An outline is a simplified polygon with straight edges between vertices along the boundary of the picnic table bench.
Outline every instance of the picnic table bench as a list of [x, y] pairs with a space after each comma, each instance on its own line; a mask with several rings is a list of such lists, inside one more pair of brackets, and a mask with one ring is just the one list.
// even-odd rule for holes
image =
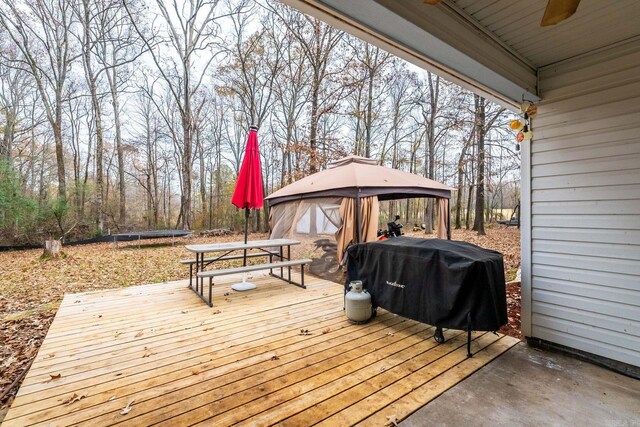
[[[212, 306], [212, 296], [213, 278], [220, 276], [258, 271], [270, 270], [270, 275], [284, 280], [291, 284], [293, 284], [302, 288], [306, 288], [304, 281], [304, 266], [312, 262], [312, 259], [300, 259], [298, 260], [291, 260], [272, 262], [261, 264], [252, 265], [213, 270], [202, 271], [197, 273], [197, 278], [209, 278], [209, 305]], [[291, 279], [291, 266], [301, 266], [301, 282], [297, 283]], [[273, 269], [280, 269], [280, 275], [274, 274]], [[284, 268], [287, 268], [288, 274], [286, 278], [284, 276]]]
[[[190, 268], [190, 276], [189, 287], [204, 301], [212, 307], [212, 295], [213, 279], [220, 276], [257, 271], [269, 270], [270, 275], [284, 280], [289, 283], [305, 288], [304, 281], [304, 265], [313, 262], [309, 259], [303, 259], [295, 260], [291, 259], [291, 246], [301, 244], [298, 240], [282, 239], [275, 239], [271, 240], [251, 241], [246, 243], [242, 242], [231, 242], [197, 245], [187, 245], [185, 249], [195, 253], [197, 258], [181, 260], [181, 264], [188, 264]], [[204, 270], [208, 266], [219, 261], [244, 259], [243, 266], [218, 269]], [[295, 266], [301, 266], [301, 283], [292, 281], [291, 268]], [[246, 265], [246, 259], [268, 257], [268, 262], [251, 265]], [[208, 300], [204, 295], [204, 281], [207, 277], [209, 281]], [[209, 253], [220, 253], [220, 255], [204, 257]], [[284, 272], [285, 268], [289, 274], [285, 277]], [[273, 273], [279, 269], [281, 274]]]

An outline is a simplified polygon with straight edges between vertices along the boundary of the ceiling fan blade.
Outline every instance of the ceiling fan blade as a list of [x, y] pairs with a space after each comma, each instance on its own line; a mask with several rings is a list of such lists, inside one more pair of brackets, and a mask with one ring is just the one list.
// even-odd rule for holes
[[435, 5], [439, 4], [442, 0], [423, 0], [424, 3], [431, 5]]
[[580, 0], [548, 0], [544, 15], [540, 24], [542, 27], [556, 24], [572, 16], [576, 11], [579, 4]]

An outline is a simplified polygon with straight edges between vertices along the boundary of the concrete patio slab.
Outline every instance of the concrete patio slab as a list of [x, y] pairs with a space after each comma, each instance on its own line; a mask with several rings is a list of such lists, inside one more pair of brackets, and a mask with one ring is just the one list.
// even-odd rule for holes
[[565, 355], [536, 349], [520, 343], [468, 378], [441, 395], [400, 423], [401, 427], [444, 426], [498, 426], [507, 425], [530, 426], [640, 426], [640, 381]]

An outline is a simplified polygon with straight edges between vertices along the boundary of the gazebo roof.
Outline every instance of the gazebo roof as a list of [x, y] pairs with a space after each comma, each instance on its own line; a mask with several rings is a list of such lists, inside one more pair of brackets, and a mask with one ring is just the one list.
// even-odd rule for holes
[[375, 160], [359, 156], [351, 155], [338, 160], [330, 164], [329, 168], [306, 177], [284, 187], [265, 198], [271, 206], [291, 200], [330, 196], [345, 197], [364, 197], [377, 195], [380, 200], [387, 200], [417, 197], [429, 197], [450, 198], [452, 188], [436, 181], [414, 174], [378, 165]]

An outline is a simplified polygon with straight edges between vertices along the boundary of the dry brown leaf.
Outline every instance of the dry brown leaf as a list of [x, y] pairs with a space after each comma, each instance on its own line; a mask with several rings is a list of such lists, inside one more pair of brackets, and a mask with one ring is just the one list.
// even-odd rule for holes
[[50, 379], [44, 382], [48, 383], [50, 382], [61, 378], [61, 374], [59, 373], [57, 374], [48, 374], [50, 375]]
[[385, 427], [396, 427], [398, 426], [398, 422], [397, 415], [394, 414], [394, 415], [387, 416], [387, 422], [385, 423]]
[[157, 354], [157, 353], [149, 351], [147, 351], [143, 354], [142, 358], [147, 358], [153, 355]]
[[74, 392], [73, 394], [66, 399], [61, 402], [64, 404], [69, 405], [71, 404], [79, 401], [88, 396], [85, 394], [80, 394], [80, 395]]
[[186, 310], [181, 310], [181, 313], [185, 314], [189, 312]]
[[328, 327], [322, 330], [322, 334], [326, 334], [330, 332], [332, 330], [330, 329], [332, 328]]
[[138, 338], [143, 336], [144, 335], [143, 331], [139, 331], [135, 336], [135, 338]]
[[132, 400], [127, 403], [127, 405], [121, 410], [120, 414], [123, 415], [125, 415], [129, 413], [132, 409], [132, 406], [135, 401], [136, 400]]

